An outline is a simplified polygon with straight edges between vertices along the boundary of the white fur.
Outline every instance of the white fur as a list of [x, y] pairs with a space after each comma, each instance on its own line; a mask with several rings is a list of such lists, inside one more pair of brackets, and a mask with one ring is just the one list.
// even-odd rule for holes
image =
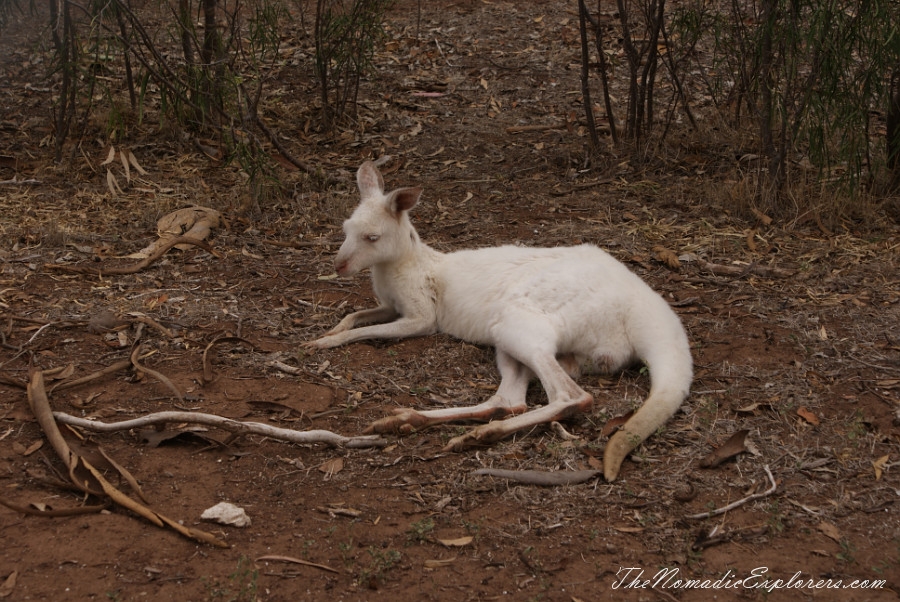
[[[362, 201], [344, 225], [346, 238], [334, 261], [339, 275], [348, 276], [370, 267], [379, 307], [347, 315], [334, 329], [308, 346], [324, 349], [365, 339], [409, 337], [444, 332], [470, 342], [496, 346], [501, 383], [496, 395], [478, 406], [417, 412], [408, 408], [373, 424], [370, 431], [405, 430], [453, 420], [470, 419], [484, 420], [512, 414], [519, 415], [485, 424], [450, 442], [448, 449], [459, 449], [474, 441], [492, 441], [528, 427], [590, 409], [592, 398], [571, 379], [583, 369], [612, 372], [642, 360], [650, 370], [651, 388], [646, 402], [609, 441], [604, 456], [604, 474], [610, 482], [617, 476], [625, 456], [673, 415], [689, 393], [693, 372], [688, 340], [679, 319], [666, 302], [637, 276], [608, 254], [592, 245], [561, 248], [498, 247], [441, 254], [421, 242], [407, 215], [422, 193], [420, 188], [403, 188], [385, 193], [380, 172], [368, 161], [356, 173]], [[548, 395], [548, 405], [526, 412], [525, 399], [528, 382], [536, 375]]]

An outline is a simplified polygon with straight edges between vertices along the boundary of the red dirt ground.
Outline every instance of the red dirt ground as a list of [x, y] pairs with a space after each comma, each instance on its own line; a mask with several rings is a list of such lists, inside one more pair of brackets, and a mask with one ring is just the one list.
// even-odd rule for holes
[[[94, 459], [97, 445], [135, 476], [155, 511], [226, 541], [227, 549], [196, 542], [114, 505], [102, 513], [62, 517], [35, 516], [0, 507], [0, 596], [12, 600], [709, 600], [895, 600], [900, 589], [900, 294], [898, 226], [887, 222], [864, 230], [848, 222], [828, 235], [806, 223], [748, 224], [727, 207], [734, 150], [675, 132], [666, 157], [639, 171], [609, 151], [604, 166], [585, 170], [576, 4], [479, 2], [423, 3], [419, 25], [414, 3], [395, 7], [377, 73], [362, 85], [359, 130], [330, 140], [303, 128], [314, 116], [315, 89], [307, 71], [312, 43], [296, 21], [272, 93], [271, 123], [298, 156], [348, 183], [321, 190], [295, 170], [282, 173], [284, 192], [247, 219], [236, 212], [246, 199], [243, 175], [147, 126], [133, 128], [129, 146], [148, 173], [115, 199], [109, 196], [103, 162], [110, 147], [101, 134], [83, 141], [79, 159], [66, 171], [53, 166], [47, 144], [47, 93], [40, 91], [39, 21], [24, 19], [0, 35], [0, 154], [18, 160], [0, 167], [0, 180], [35, 178], [39, 184], [0, 186], [0, 377], [0, 499], [12, 505], [59, 509], [99, 503], [58, 487], [66, 472], [45, 440], [23, 389], [30, 368], [72, 368], [75, 379], [128, 358], [137, 339], [143, 343], [143, 365], [166, 376], [183, 395], [181, 401], [153, 375], [125, 369], [48, 396], [53, 410], [114, 422], [179, 408], [300, 430], [324, 429], [351, 436], [397, 407], [476, 403], [498, 386], [492, 351], [441, 335], [404, 341], [363, 343], [308, 355], [298, 350], [350, 311], [374, 303], [366, 278], [332, 278], [340, 222], [357, 202], [351, 175], [363, 159], [393, 154], [385, 169], [387, 186], [422, 185], [426, 191], [412, 218], [424, 240], [441, 250], [509, 243], [536, 245], [600, 244], [629, 266], [674, 304], [690, 335], [697, 371], [692, 394], [675, 418], [628, 459], [618, 481], [540, 488], [472, 474], [478, 468], [569, 470], [596, 467], [606, 440], [602, 426], [641, 403], [649, 382], [638, 369], [581, 383], [597, 399], [593, 411], [564, 423], [574, 442], [545, 427], [484, 448], [448, 455], [441, 446], [466, 426], [448, 426], [388, 439], [386, 447], [364, 450], [293, 444], [253, 434], [234, 438], [214, 427], [151, 445], [138, 429], [109, 435], [64, 429]], [[219, 258], [197, 248], [175, 251], [132, 276], [72, 275], [53, 265], [122, 266], [136, 261], [120, 258], [151, 243], [159, 216], [194, 202], [221, 210], [229, 222], [209, 239]], [[650, 580], [663, 568], [686, 580], [747, 579], [744, 588], [676, 588], [672, 581], [625, 588], [622, 580], [631, 566]], [[885, 580], [880, 589], [764, 589], [761, 571], [768, 580]], [[200, 513], [222, 500], [244, 507], [253, 523], [241, 529], [200, 520]], [[700, 468], [703, 457], [745, 428], [749, 449], [715, 468]], [[767, 466], [777, 489], [715, 518], [686, 518], [768, 490]], [[203, 380], [203, 353], [208, 343], [228, 333], [244, 338], [218, 344], [211, 353], [212, 383]], [[90, 327], [106, 311], [124, 320], [114, 333]], [[511, 134], [508, 126], [562, 124], [574, 115], [574, 126]], [[660, 244], [683, 258], [678, 270], [665, 266], [653, 249]], [[691, 257], [740, 270], [724, 276]], [[276, 359], [298, 369], [295, 376], [272, 367]], [[128, 485], [106, 468], [107, 478], [127, 493]], [[542, 404], [543, 392], [534, 386], [529, 403]], [[168, 332], [136, 320], [148, 315]], [[787, 270], [789, 278], [759, 268]], [[288, 557], [318, 566], [269, 558]]]

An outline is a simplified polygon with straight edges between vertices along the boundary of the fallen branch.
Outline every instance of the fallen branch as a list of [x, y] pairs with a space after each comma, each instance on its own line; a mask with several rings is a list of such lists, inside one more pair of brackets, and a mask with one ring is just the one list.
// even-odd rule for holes
[[[167, 525], [186, 537], [220, 547], [229, 547], [224, 541], [207, 532], [185, 526], [127, 496], [110, 483], [106, 479], [88, 460], [71, 449], [62, 436], [50, 408], [44, 385], [43, 372], [35, 371], [31, 376], [28, 386], [28, 402], [39, 424], [58, 456], [67, 466], [71, 481], [84, 492], [101, 498], [105, 496], [117, 504], [143, 517], [157, 526]], [[88, 473], [87, 478], [78, 474]]]
[[752, 494], [728, 505], [708, 512], [685, 516], [686, 519], [702, 519], [723, 514], [748, 502], [768, 496], [775, 492], [777, 484], [768, 466], [765, 464], [764, 469], [771, 483], [771, 487], [764, 492]]
[[516, 482], [541, 486], [556, 486], [578, 484], [592, 479], [603, 473], [599, 470], [555, 471], [521, 470], [487, 469], [476, 469], [472, 474], [479, 476], [489, 476], [506, 479]]
[[108, 423], [76, 417], [62, 412], [54, 412], [53, 417], [61, 423], [96, 432], [108, 433], [167, 423], [190, 423], [216, 427], [237, 434], [255, 434], [299, 444], [322, 443], [337, 447], [357, 448], [382, 447], [388, 444], [386, 440], [377, 435], [348, 437], [326, 430], [298, 431], [255, 422], [242, 422], [211, 414], [179, 411], [162, 411], [134, 419], [113, 423]]
[[165, 255], [172, 247], [182, 244], [197, 246], [220, 258], [222, 257], [207, 243], [190, 237], [177, 237], [160, 246], [154, 253], [143, 260], [130, 266], [120, 267], [111, 266], [104, 268], [76, 265], [44, 264], [45, 269], [59, 270], [73, 273], [96, 274], [100, 277], [112, 275], [125, 275], [134, 274], [144, 269]]

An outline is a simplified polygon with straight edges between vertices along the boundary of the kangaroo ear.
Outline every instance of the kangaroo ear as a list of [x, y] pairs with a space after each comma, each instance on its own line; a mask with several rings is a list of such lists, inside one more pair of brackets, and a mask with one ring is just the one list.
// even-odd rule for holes
[[357, 172], [357, 182], [362, 197], [370, 196], [373, 193], [383, 193], [384, 184], [382, 176], [377, 168], [372, 161], [365, 161], [359, 168]]
[[412, 209], [417, 203], [423, 191], [421, 187], [414, 187], [410, 188], [401, 188], [393, 191], [387, 196], [388, 206], [392, 214], [397, 217], [403, 212]]

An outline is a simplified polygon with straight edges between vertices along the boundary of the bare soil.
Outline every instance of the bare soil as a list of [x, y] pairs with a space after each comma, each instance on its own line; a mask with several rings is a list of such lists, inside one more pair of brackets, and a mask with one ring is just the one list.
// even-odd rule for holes
[[[266, 117], [291, 151], [340, 182], [326, 188], [283, 166], [281, 192], [247, 214], [246, 176], [153, 126], [132, 124], [127, 145], [148, 173], [127, 183], [121, 165], [100, 166], [111, 146], [98, 122], [95, 136], [82, 139], [72, 166], [58, 169], [51, 161], [48, 99], [39, 52], [42, 22], [23, 18], [0, 35], [0, 180], [35, 179], [35, 184], [0, 184], [0, 499], [14, 506], [60, 510], [103, 502], [56, 486], [67, 474], [35, 420], [24, 387], [30, 369], [71, 368], [73, 379], [128, 359], [136, 342], [142, 343], [143, 365], [167, 377], [182, 394], [181, 400], [149, 373], [125, 369], [55, 393], [55, 376], [46, 377], [52, 409], [111, 422], [177, 408], [300, 430], [323, 429], [354, 436], [395, 408], [477, 403], [499, 384], [492, 351], [441, 335], [395, 342], [363, 343], [308, 355], [298, 349], [350, 311], [374, 304], [368, 279], [332, 277], [341, 221], [357, 202], [352, 174], [363, 159], [393, 155], [384, 169], [388, 186], [421, 185], [426, 190], [413, 218], [423, 238], [441, 251], [509, 243], [552, 246], [590, 242], [606, 248], [663, 294], [679, 312], [691, 339], [697, 373], [692, 394], [675, 418], [627, 459], [619, 479], [545, 488], [472, 474], [481, 467], [570, 471], [597, 467], [605, 442], [603, 426], [641, 403], [649, 384], [640, 369], [581, 382], [597, 399], [593, 411], [562, 424], [573, 440], [548, 427], [464, 453], [442, 453], [442, 445], [466, 426], [448, 426], [387, 438], [385, 446], [368, 450], [302, 445], [210, 428], [151, 444], [138, 429], [109, 435], [62, 428], [87, 453], [97, 445], [135, 476], [154, 510], [226, 541], [227, 549], [199, 543], [114, 505], [101, 513], [56, 517], [29, 515], [0, 506], [0, 596], [13, 600], [708, 600], [896, 600], [900, 589], [900, 237], [896, 223], [819, 229], [814, 220], [764, 224], [745, 221], [728, 204], [741, 150], [716, 142], [711, 118], [699, 136], [675, 125], [665, 153], [638, 168], [610, 149], [591, 164], [586, 158], [575, 3], [429, 2], [402, 2], [391, 12], [388, 44], [377, 56], [378, 72], [362, 83], [358, 128], [330, 137], [315, 131], [316, 93], [309, 71], [313, 43], [298, 20], [286, 27], [283, 64], [273, 73]], [[157, 218], [191, 203], [215, 207], [228, 219], [208, 240], [220, 257], [198, 248], [174, 251], [134, 275], [72, 274], [53, 266], [125, 267], [137, 260], [122, 258], [154, 241]], [[648, 579], [669, 568], [685, 579], [748, 578], [755, 572], [772, 580], [885, 580], [880, 589], [764, 589], [762, 577], [735, 588], [623, 587], [624, 566]], [[202, 512], [222, 500], [244, 508], [253, 522], [242, 529], [199, 520]], [[700, 461], [737, 432], [747, 429], [747, 450], [710, 469]], [[777, 488], [714, 518], [687, 518], [769, 490], [768, 466]], [[203, 352], [210, 342], [224, 335], [240, 336], [211, 350], [212, 383], [203, 380]], [[114, 198], [107, 188], [106, 169], [112, 170], [126, 190]], [[124, 321], [110, 332], [93, 327], [108, 312]], [[662, 262], [657, 245], [683, 258], [678, 269]], [[272, 367], [274, 358], [299, 369], [295, 376]], [[543, 392], [535, 385], [529, 403], [542, 404]], [[507, 127], [552, 125], [518, 134]], [[285, 556], [320, 566], [260, 558]], [[106, 478], [128, 491], [113, 469]], [[150, 316], [165, 332], [136, 319]]]

